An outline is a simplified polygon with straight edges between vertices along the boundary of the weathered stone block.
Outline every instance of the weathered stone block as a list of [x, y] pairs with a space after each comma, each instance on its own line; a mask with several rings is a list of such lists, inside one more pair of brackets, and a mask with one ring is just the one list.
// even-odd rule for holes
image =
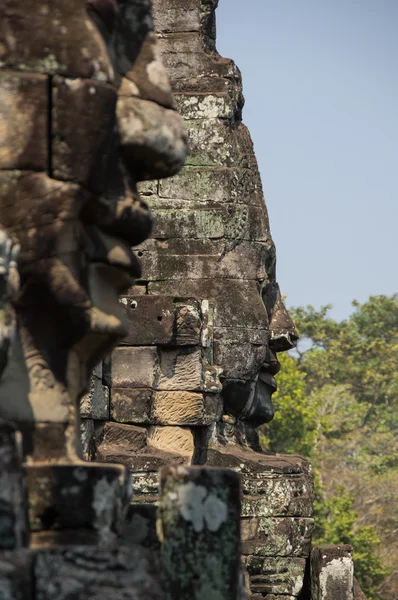
[[[10, 66], [19, 70], [52, 74], [59, 74], [70, 77], [92, 78], [101, 81], [113, 81], [113, 69], [103, 37], [87, 14], [85, 6], [78, 0], [69, 0], [67, 11], [64, 4], [55, 5], [52, 10], [48, 10], [34, 0], [25, 0], [17, 5], [14, 0], [3, 0], [2, 5], [2, 15], [0, 31], [0, 41], [2, 66]], [[17, 40], [29, 40], [28, 44], [15, 42]], [[46, 41], [43, 45], [44, 34]], [[81, 51], [84, 44], [84, 53]]]
[[217, 94], [203, 94], [199, 95], [186, 93], [173, 96], [175, 97], [177, 110], [188, 120], [220, 118], [218, 119], [232, 119], [237, 109], [233, 96]]
[[65, 464], [50, 465], [40, 464], [25, 465], [29, 494], [29, 517], [31, 530], [35, 535], [32, 540], [39, 543], [43, 539], [50, 541], [61, 539], [63, 531], [67, 537], [69, 530], [82, 530], [82, 538], [86, 537], [88, 543], [97, 541], [119, 531], [130, 499], [131, 489], [130, 477], [122, 465], [107, 465], [81, 462], [81, 465]]
[[158, 180], [150, 180], [146, 181], [138, 182], [137, 187], [138, 191], [141, 196], [144, 196], [146, 201], [148, 200], [147, 196], [150, 196], [158, 193], [158, 187], [159, 183]]
[[218, 342], [221, 344], [232, 345], [236, 344], [247, 345], [249, 344], [254, 345], [268, 345], [269, 331], [267, 328], [261, 329], [252, 329], [225, 327], [214, 327], [213, 333], [214, 341]]
[[163, 426], [165, 427], [156, 426], [149, 429], [148, 441], [150, 446], [164, 451], [176, 453], [192, 458], [194, 452], [194, 439], [192, 431], [188, 428]]
[[322, 545], [314, 548], [311, 555], [311, 598], [314, 600], [353, 600], [354, 596], [354, 566], [352, 558], [352, 546], [348, 545]]
[[88, 419], [105, 420], [109, 419], [109, 388], [102, 383], [102, 379], [99, 379], [97, 376], [93, 375], [90, 381], [90, 391], [82, 397], [80, 403], [80, 413], [82, 417]]
[[155, 380], [158, 364], [157, 348], [153, 347], [118, 347], [113, 351], [111, 361], [111, 367], [112, 387], [123, 388], [151, 388], [155, 387]]
[[248, 519], [242, 518], [242, 551], [244, 555], [275, 556], [301, 556], [306, 557], [309, 555], [313, 525], [313, 519], [298, 517], [256, 517]]
[[[176, 345], [180, 346], [200, 344], [201, 320], [199, 305], [191, 299], [184, 302], [183, 298], [176, 303], [174, 296], [138, 296], [130, 295], [121, 298], [127, 319], [128, 334], [122, 343], [128, 345], [138, 345], [143, 346], [152, 345]], [[138, 255], [142, 254], [142, 250], [138, 249]]]
[[267, 279], [267, 274], [264, 267], [266, 263], [268, 250], [263, 244], [244, 241], [230, 248], [224, 246], [223, 251], [207, 255], [165, 254], [161, 255], [157, 252], [152, 252], [145, 249], [136, 252], [142, 253], [141, 259], [142, 267], [146, 279], [151, 281], [189, 279], [210, 279], [214, 281], [221, 279], [246, 280]]
[[211, 598], [222, 600], [230, 600], [238, 597], [240, 568], [240, 498], [239, 477], [231, 471], [218, 469], [176, 467], [161, 469], [161, 495], [159, 507], [159, 520], [162, 542], [162, 554], [167, 594], [170, 599], [178, 598], [181, 600]]
[[251, 240], [266, 240], [267, 225], [263, 211], [256, 207], [248, 207], [241, 205], [222, 205], [216, 206], [211, 202], [205, 207], [195, 204], [182, 208], [179, 201], [176, 207], [171, 201], [164, 201], [164, 207], [155, 208], [156, 212], [156, 222], [153, 237], [157, 239], [183, 238], [191, 240], [196, 239], [210, 240], [222, 238], [236, 242]]
[[[115, 87], [88, 79], [66, 79], [56, 76], [53, 81], [52, 134], [52, 168], [55, 179], [76, 181], [97, 192], [103, 191], [108, 173], [108, 168], [109, 155], [112, 150], [113, 127], [115, 118], [115, 109], [117, 97]], [[79, 116], [79, 127], [71, 117], [71, 111]], [[101, 119], [93, 118], [95, 114], [101, 114]]]
[[[140, 490], [140, 486], [146, 487], [148, 476], [153, 484], [154, 478], [158, 481], [157, 472], [159, 468], [167, 464], [181, 464], [188, 461], [188, 457], [168, 451], [159, 450], [148, 443], [147, 428], [111, 422], [103, 425], [97, 433], [97, 451], [96, 456], [97, 460], [108, 462], [114, 462], [122, 464], [134, 474], [134, 495], [136, 490], [139, 495], [150, 492]], [[141, 498], [135, 498], [139, 503]], [[157, 490], [154, 494], [156, 501]], [[159, 488], [156, 483], [155, 490]]]
[[249, 168], [257, 169], [257, 163], [255, 157], [251, 138], [247, 129], [244, 125], [240, 124], [232, 129], [229, 123], [218, 119], [207, 119], [203, 120], [187, 120], [190, 153], [185, 166], [224, 167], [237, 167], [245, 169]]
[[240, 107], [243, 107], [244, 102], [241, 83], [241, 75], [239, 69], [235, 67], [234, 72], [234, 77], [230, 79], [222, 78], [207, 77], [206, 75], [201, 77], [195, 77], [188, 79], [174, 79], [172, 82], [172, 88], [175, 93], [183, 93], [214, 94], [216, 93], [225, 94], [229, 96], [238, 96], [240, 99]]
[[271, 456], [234, 448], [227, 452], [221, 449], [209, 448], [207, 463], [214, 466], [218, 465], [236, 470], [241, 476], [243, 494], [242, 505], [242, 517], [263, 517], [290, 516], [311, 517], [313, 508], [313, 485], [308, 461], [299, 456], [291, 455], [279, 455]]
[[157, 390], [168, 391], [178, 390], [185, 391], [199, 391], [203, 389], [203, 367], [201, 349], [194, 348], [180, 349], [169, 349], [163, 348], [160, 354], [160, 370], [157, 385]]
[[156, 559], [160, 557], [160, 542], [157, 535], [156, 529], [157, 507], [151, 504], [141, 504], [133, 503], [129, 508], [127, 513], [125, 525], [121, 537], [122, 543], [126, 545], [137, 544], [145, 548], [149, 548], [153, 551], [152, 558], [156, 564]]
[[170, 2], [165, 7], [164, 3], [154, 2], [154, 8], [153, 12], [155, 28], [157, 32], [170, 32], [199, 31], [201, 26], [201, 19], [200, 2], [197, 0], [186, 0], [183, 6], [177, 2]]
[[37, 600], [53, 600], [55, 596], [59, 600], [101, 600], [105, 598], [111, 598], [115, 600], [161, 600], [164, 596], [150, 557], [141, 546], [124, 546], [119, 544], [117, 548], [108, 550], [93, 546], [76, 546], [68, 548], [48, 549], [41, 549], [37, 554], [34, 570]]
[[212, 210], [207, 206], [206, 209], [195, 206], [189, 206], [185, 209], [177, 208], [162, 208], [156, 209], [156, 220], [155, 229], [153, 235], [156, 239], [182, 238], [215, 239], [223, 238], [225, 234], [224, 214], [220, 209]]
[[0, 169], [28, 169], [44, 171], [48, 169], [48, 78], [42, 75], [9, 71], [1, 71], [0, 76], [0, 128], [1, 132], [0, 147]]
[[[159, 181], [159, 197], [167, 199], [177, 199], [201, 202], [213, 202], [219, 204], [225, 203], [251, 205], [256, 206], [261, 205], [264, 212], [261, 180], [253, 171], [248, 169], [217, 167], [206, 167], [196, 168], [191, 166], [185, 168], [177, 175], [172, 178]], [[151, 206], [161, 208], [163, 203], [155, 197], [150, 199]]]
[[245, 495], [242, 504], [242, 516], [267, 516], [284, 514], [289, 515], [299, 514], [305, 516], [311, 516], [313, 508], [313, 501], [312, 490], [306, 489], [309, 482], [303, 479], [300, 481], [284, 481], [281, 479], [267, 480], [266, 484], [269, 492], [267, 495]]
[[252, 594], [249, 596], [251, 600], [296, 600], [296, 596], [287, 595], [283, 594], [282, 595], [278, 594], [277, 595], [273, 594]]
[[[24, 237], [19, 258], [23, 267], [24, 275], [35, 273], [44, 280], [50, 276], [51, 269], [59, 268], [61, 255], [79, 251], [78, 221], [78, 214], [90, 195], [78, 185], [66, 183], [60, 186], [60, 182], [52, 179], [44, 172], [16, 171], [0, 171], [0, 207], [3, 227], [12, 228], [16, 231], [29, 230], [29, 236]], [[71, 303], [70, 295], [77, 285], [71, 275], [62, 293], [62, 301]], [[44, 310], [50, 300], [37, 293], [37, 300], [32, 293], [29, 297], [30, 302], [36, 299], [38, 310]], [[9, 202], [9, 197], [13, 197], [13, 203]], [[73, 301], [77, 302], [76, 294]]]
[[209, 425], [219, 417], [220, 411], [220, 402], [218, 398], [211, 395], [181, 391], [160, 391], [155, 394], [153, 406], [153, 422], [162, 425]]
[[267, 594], [275, 594], [279, 598], [280, 595], [292, 596], [296, 598], [302, 590], [303, 585], [306, 562], [305, 558], [261, 557], [249, 556], [245, 558], [245, 564], [250, 576], [250, 584], [252, 594], [261, 594], [267, 598]]
[[92, 460], [95, 452], [94, 437], [94, 424], [92, 419], [82, 419], [80, 425], [80, 430], [83, 456], [86, 461]]
[[107, 448], [121, 448], [127, 452], [134, 453], [143, 450], [147, 447], [147, 430], [142, 427], [111, 422], [103, 424], [100, 431], [97, 436], [97, 447], [103, 452]]
[[158, 470], [148, 470], [146, 471], [135, 471], [133, 477], [133, 502], [146, 502], [158, 503], [159, 485], [160, 480]]
[[135, 296], [129, 296], [120, 298], [127, 318], [128, 335], [124, 338], [123, 343], [129, 345], [140, 345], [165, 344], [170, 343], [173, 337], [174, 315], [175, 305], [172, 297], [168, 296], [163, 297]]
[[22, 464], [22, 438], [20, 433], [16, 431], [14, 426], [7, 422], [0, 420], [0, 550], [16, 550], [26, 545], [28, 540], [27, 495], [26, 482]]
[[[149, 294], [160, 294], [191, 295], [199, 300], [211, 299], [215, 306], [214, 327], [237, 328], [242, 328], [243, 321], [248, 329], [265, 329], [268, 325], [268, 319], [265, 307], [258, 290], [256, 281], [219, 279], [188, 279], [187, 275], [185, 280], [175, 279], [169, 282], [150, 282], [148, 286]], [[235, 310], [238, 305], [240, 310]]]
[[219, 76], [233, 78], [236, 74], [237, 69], [231, 60], [218, 58], [213, 55], [204, 53], [202, 38], [198, 33], [184, 33], [166, 34], [159, 39], [159, 44], [164, 64], [171, 80], [173, 81], [187, 78], [218, 75]]
[[214, 256], [219, 257], [225, 248], [225, 240], [219, 240], [199, 239], [191, 238], [168, 238], [167, 240], [159, 239], [150, 239], [141, 245], [141, 257], [144, 252], [156, 252], [163, 261], [163, 256], [172, 255], [170, 256], [180, 255], [184, 256], [197, 255]]
[[[97, 454], [97, 459], [106, 462], [117, 462], [124, 465], [138, 480], [133, 484], [134, 500], [139, 503], [145, 502], [158, 503], [158, 471], [161, 467], [171, 465], [181, 465], [190, 463], [188, 457], [177, 454], [171, 452], [167, 452], [148, 447], [146, 451], [133, 454], [125, 450], [121, 447], [110, 447], [106, 448], [100, 447]], [[155, 492], [148, 492], [149, 482], [152, 486], [154, 474], [156, 478]]]
[[0, 553], [0, 596], [1, 600], [31, 600], [36, 597], [34, 593], [33, 563], [34, 559], [33, 552], [29, 550], [13, 550], [15, 551], [3, 552]]
[[261, 367], [264, 363], [268, 354], [268, 345], [245, 344], [229, 342], [227, 339], [222, 342], [214, 341], [213, 349], [214, 363], [223, 365], [223, 369], [222, 373], [223, 377], [235, 379], [253, 379], [258, 373]]
[[151, 410], [153, 393], [153, 389], [143, 388], [134, 389], [126, 388], [121, 388], [113, 387], [111, 390], [110, 412], [112, 420], [122, 423], [151, 423]]

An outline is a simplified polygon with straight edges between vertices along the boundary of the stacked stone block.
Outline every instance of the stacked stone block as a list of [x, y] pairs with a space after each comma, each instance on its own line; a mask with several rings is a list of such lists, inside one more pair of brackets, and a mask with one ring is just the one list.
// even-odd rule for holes
[[[84, 428], [92, 428], [92, 435], [86, 446], [94, 447], [97, 460], [120, 462], [128, 467], [134, 475], [134, 485], [136, 500], [150, 501], [152, 496], [157, 496], [159, 467], [171, 464], [191, 464], [200, 450], [196, 440], [200, 440], [201, 431], [220, 418], [222, 409], [219, 393], [221, 389], [219, 378], [220, 369], [211, 364], [211, 349], [209, 343], [211, 332], [212, 309], [207, 302], [199, 303], [193, 299], [168, 296], [161, 297], [135, 294], [121, 297], [121, 302], [127, 318], [129, 333], [120, 346], [115, 349], [105, 368], [109, 385], [109, 412], [99, 419], [94, 417], [101, 411], [101, 397], [95, 391], [90, 400], [86, 396], [82, 401], [83, 407], [90, 402], [92, 420], [85, 421]], [[94, 373], [92, 380], [92, 388], [102, 389], [98, 379]]]

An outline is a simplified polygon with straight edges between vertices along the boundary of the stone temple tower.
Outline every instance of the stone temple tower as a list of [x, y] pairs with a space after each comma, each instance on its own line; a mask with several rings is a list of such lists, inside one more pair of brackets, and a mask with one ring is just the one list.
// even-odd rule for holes
[[150, 519], [149, 505], [157, 501], [158, 469], [163, 465], [198, 464], [231, 468], [241, 473], [243, 490], [242, 519], [243, 555], [252, 594], [257, 598], [294, 598], [301, 592], [312, 529], [312, 491], [308, 462], [297, 456], [269, 456], [261, 452], [257, 428], [273, 418], [272, 395], [279, 366], [276, 353], [291, 349], [298, 338], [282, 300], [276, 278], [276, 258], [258, 168], [250, 135], [240, 119], [243, 105], [241, 74], [233, 61], [221, 57], [216, 50], [215, 12], [217, 0], [154, 0], [154, 16], [159, 48], [171, 82], [175, 105], [185, 119], [189, 137], [190, 154], [182, 171], [174, 177], [140, 184], [140, 192], [156, 217], [152, 237], [135, 250], [142, 264], [142, 279], [120, 299], [129, 323], [129, 334], [94, 375], [91, 392], [82, 402], [84, 446], [87, 457], [126, 465], [134, 475], [135, 504], [145, 504]]

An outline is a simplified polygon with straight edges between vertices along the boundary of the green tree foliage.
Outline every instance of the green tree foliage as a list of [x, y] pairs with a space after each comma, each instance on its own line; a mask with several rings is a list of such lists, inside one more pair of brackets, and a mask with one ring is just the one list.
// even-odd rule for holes
[[[328, 383], [333, 385], [340, 384], [347, 385], [357, 401], [370, 403], [364, 419], [364, 425], [377, 411], [377, 407], [381, 405], [390, 407], [398, 403], [398, 294], [391, 297], [381, 296], [372, 296], [366, 304], [352, 303], [356, 310], [347, 320], [338, 323], [326, 316], [330, 306], [323, 307], [318, 312], [312, 307], [293, 309], [292, 315], [299, 331], [309, 345], [305, 351], [299, 353], [299, 362], [307, 376], [308, 391], [319, 388]], [[390, 425], [395, 428], [398, 423], [395, 417]]]
[[351, 544], [354, 550], [355, 573], [368, 600], [379, 600], [377, 586], [384, 580], [388, 573], [376, 551], [380, 544], [380, 540], [374, 528], [370, 526], [364, 526], [358, 525], [358, 513], [353, 506], [354, 500], [353, 496], [349, 494], [344, 486], [338, 485], [334, 495], [322, 503], [318, 510], [317, 518], [318, 534], [318, 543]]
[[[278, 376], [278, 391], [274, 394], [273, 399], [275, 414], [272, 427], [268, 428], [268, 434], [262, 437], [263, 445], [273, 452], [297, 453], [309, 457], [317, 436], [317, 407], [306, 402], [305, 379], [305, 374], [299, 370], [296, 360], [287, 354], [282, 354], [279, 358], [281, 365], [281, 370]], [[289, 415], [288, 420], [285, 415]]]
[[282, 369], [278, 377], [278, 391], [275, 397], [276, 417], [263, 431], [267, 449], [276, 452], [299, 453], [311, 459], [315, 474], [316, 502], [316, 541], [353, 544], [356, 575], [369, 600], [396, 600], [398, 593], [397, 581], [393, 573], [398, 563], [398, 545], [396, 540], [398, 528], [398, 511], [391, 509], [398, 499], [398, 296], [373, 296], [364, 304], [353, 302], [354, 312], [347, 320], [338, 323], [328, 316], [330, 305], [317, 310], [310, 306], [290, 310], [301, 337], [298, 350], [290, 356], [281, 355]]

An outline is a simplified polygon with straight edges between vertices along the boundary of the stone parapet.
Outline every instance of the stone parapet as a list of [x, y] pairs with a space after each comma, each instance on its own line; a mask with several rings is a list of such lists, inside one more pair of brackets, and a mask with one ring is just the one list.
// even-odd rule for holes
[[158, 530], [162, 545], [162, 558], [167, 596], [171, 600], [199, 600], [203, 598], [223, 600], [238, 600], [240, 592], [240, 493], [239, 476], [233, 472], [228, 470], [194, 467], [164, 467], [161, 472], [161, 490], [158, 520]]
[[[354, 578], [353, 549], [351, 545], [320, 545], [313, 549], [311, 555], [311, 600], [354, 600]], [[358, 591], [356, 596], [360, 597]]]

